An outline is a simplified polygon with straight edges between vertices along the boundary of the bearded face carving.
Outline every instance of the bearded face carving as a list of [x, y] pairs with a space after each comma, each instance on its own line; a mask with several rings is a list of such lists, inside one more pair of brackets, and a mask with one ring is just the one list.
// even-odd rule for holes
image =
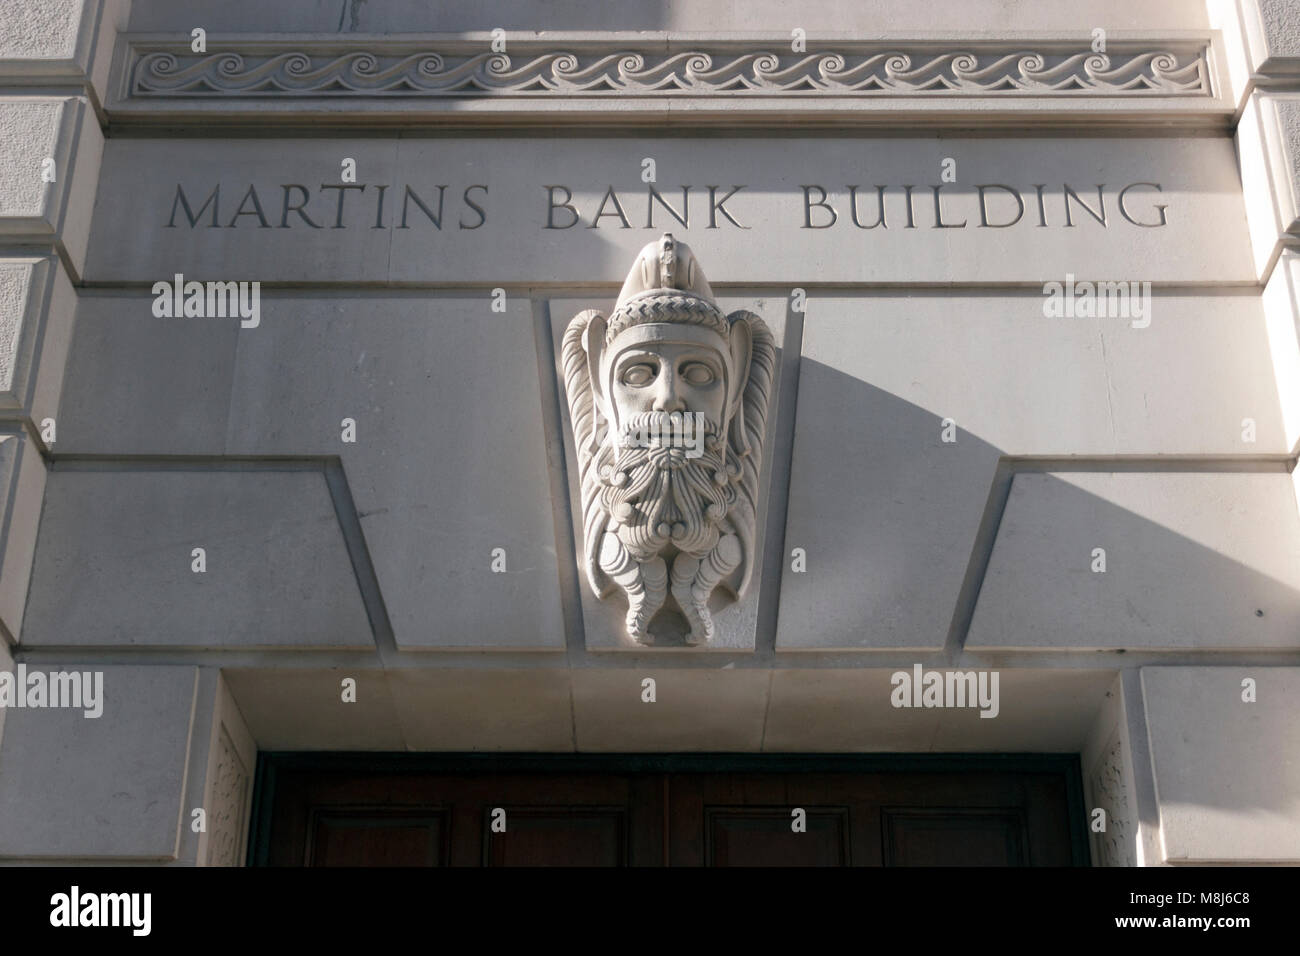
[[720, 585], [737, 598], [744, 593], [754, 568], [762, 449], [775, 364], [775, 343], [761, 318], [745, 310], [723, 315], [690, 249], [667, 234], [641, 251], [609, 317], [590, 309], [574, 317], [564, 336], [562, 360], [580, 475], [584, 536], [584, 565], [589, 584], [601, 599], [620, 589], [627, 598], [626, 635], [633, 642], [650, 643], [650, 620], [663, 609], [679, 611], [689, 627], [688, 644], [707, 644], [715, 634], [709, 599]]

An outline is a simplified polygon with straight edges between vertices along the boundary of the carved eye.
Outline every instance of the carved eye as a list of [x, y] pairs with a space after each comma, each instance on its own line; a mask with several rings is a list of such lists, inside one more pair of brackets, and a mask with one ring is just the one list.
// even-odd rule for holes
[[656, 378], [656, 367], [651, 364], [638, 364], [625, 369], [622, 375], [622, 382], [626, 385], [636, 387], [642, 387], [650, 384]]
[[715, 379], [714, 371], [703, 363], [689, 363], [682, 368], [681, 373], [682, 378], [689, 384], [693, 386], [705, 386], [713, 383]]

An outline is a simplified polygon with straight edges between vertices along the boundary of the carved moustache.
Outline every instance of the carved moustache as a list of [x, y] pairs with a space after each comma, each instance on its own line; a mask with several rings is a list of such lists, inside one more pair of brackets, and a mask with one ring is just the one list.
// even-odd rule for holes
[[[688, 440], [682, 420], [674, 421], [668, 412], [639, 413], [626, 422], [618, 445], [610, 454], [613, 460], [600, 468], [605, 482], [601, 501], [614, 519], [619, 540], [640, 561], [660, 553], [670, 543], [686, 554], [706, 555], [719, 541], [718, 526], [736, 496], [725, 461], [725, 449], [716, 424], [699, 415], [693, 416], [696, 428], [702, 428], [702, 441]], [[657, 441], [642, 441], [646, 435], [659, 436]]]
[[702, 414], [690, 412], [646, 412], [632, 416], [625, 424], [619, 443], [620, 447], [641, 447], [651, 450], [652, 456], [663, 462], [663, 467], [678, 468], [685, 459], [702, 457], [706, 440], [712, 437], [715, 442], [719, 441], [717, 425]]

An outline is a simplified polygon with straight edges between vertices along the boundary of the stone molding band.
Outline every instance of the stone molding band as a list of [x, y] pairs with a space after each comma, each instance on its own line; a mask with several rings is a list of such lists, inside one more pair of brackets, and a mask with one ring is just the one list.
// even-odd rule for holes
[[790, 46], [788, 38], [753, 43], [739, 50], [735, 41], [712, 45], [698, 40], [676, 50], [671, 42], [640, 50], [627, 41], [574, 44], [570, 49], [536, 40], [512, 41], [505, 53], [485, 52], [486, 42], [472, 49], [462, 40], [397, 51], [382, 39], [351, 38], [346, 48], [337, 39], [279, 45], [214, 39], [207, 53], [192, 53], [187, 40], [131, 42], [125, 87], [126, 99], [262, 97], [292, 98], [441, 97], [489, 98], [498, 95], [538, 98], [589, 97], [825, 97], [958, 96], [1001, 97], [1213, 97], [1208, 38], [1170, 41], [1114, 41], [1103, 54], [1090, 51], [1087, 39], [969, 44], [842, 42], [805, 53], [777, 52]]

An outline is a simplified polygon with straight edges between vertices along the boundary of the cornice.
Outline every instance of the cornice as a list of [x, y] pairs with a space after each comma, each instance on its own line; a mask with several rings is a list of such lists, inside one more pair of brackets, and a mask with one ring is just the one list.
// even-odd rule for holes
[[888, 113], [891, 123], [935, 112], [970, 110], [989, 117], [1041, 113], [1057, 119], [1076, 111], [1097, 120], [1172, 115], [1192, 123], [1214, 121], [1225, 111], [1215, 79], [1215, 33], [1112, 37], [1103, 53], [1091, 51], [1090, 39], [1034, 36], [912, 39], [808, 38], [806, 51], [792, 52], [789, 37], [649, 34], [534, 34], [506, 37], [506, 51], [493, 52], [491, 34], [447, 35], [347, 35], [211, 36], [203, 53], [192, 52], [188, 36], [125, 34], [119, 39], [116, 91], [108, 111], [125, 120], [174, 119], [189, 112], [232, 121], [265, 111], [291, 120], [294, 114], [376, 120], [384, 114], [446, 118], [457, 123], [531, 124], [573, 118], [599, 123], [617, 115], [638, 121], [656, 114], [704, 122], [726, 112], [725, 126], [774, 119], [860, 123]]

